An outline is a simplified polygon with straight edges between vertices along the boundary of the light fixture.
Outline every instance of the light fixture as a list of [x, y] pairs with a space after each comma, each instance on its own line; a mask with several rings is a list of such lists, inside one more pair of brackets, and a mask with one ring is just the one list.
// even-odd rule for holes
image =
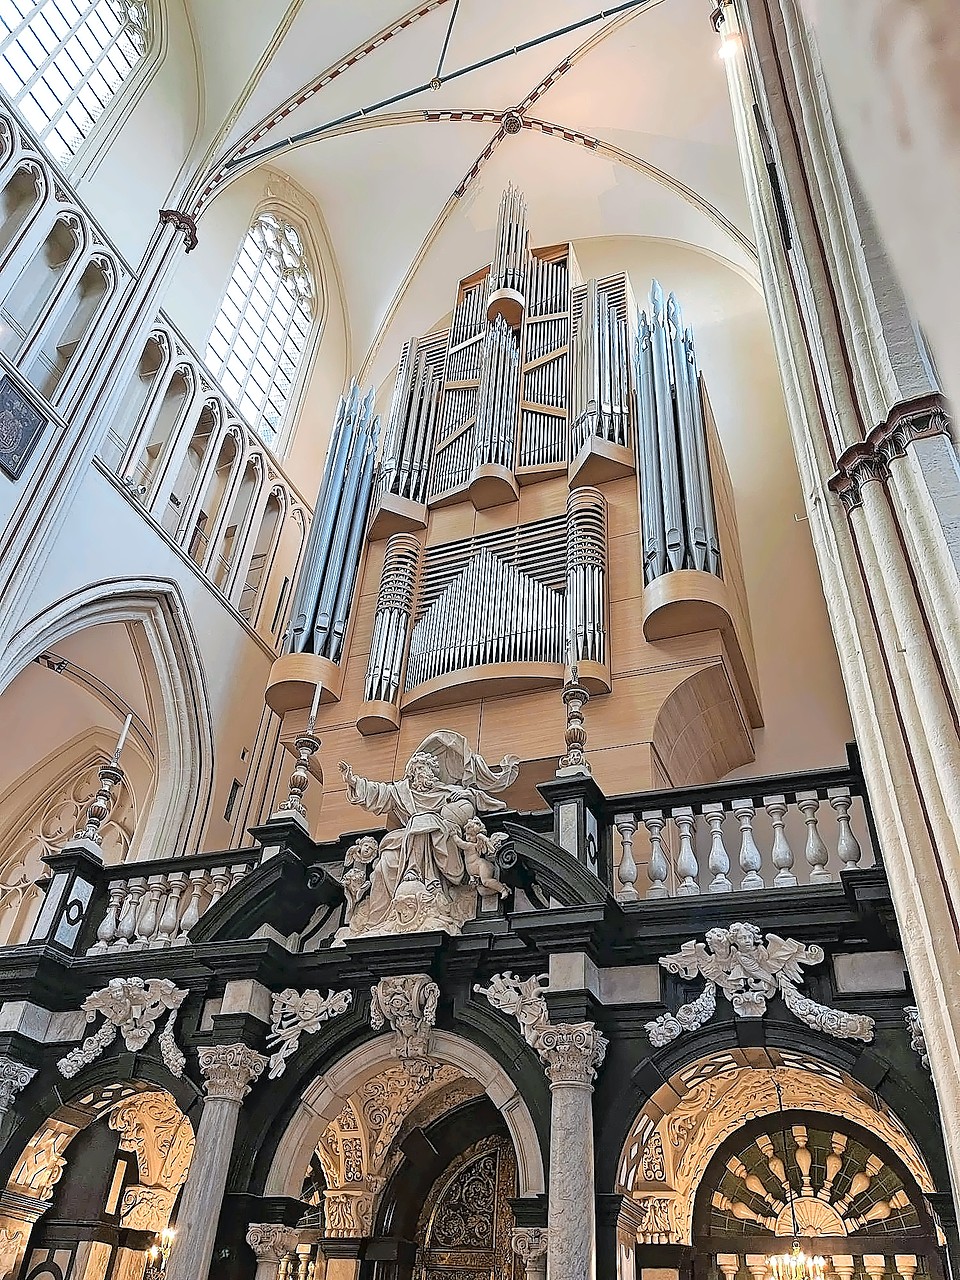
[[737, 33], [730, 33], [724, 35], [719, 46], [718, 55], [721, 59], [726, 60], [732, 59], [742, 47], [742, 41], [741, 36]]
[[794, 1243], [789, 1253], [771, 1255], [768, 1259], [769, 1280], [825, 1280], [826, 1264], [825, 1257], [818, 1255], [809, 1255], [801, 1248], [792, 1187], [787, 1166], [787, 1140], [781, 1087], [779, 1081], [774, 1078], [783, 1142], [783, 1167]]
[[147, 1250], [147, 1256], [144, 1274], [144, 1280], [161, 1280], [164, 1275], [171, 1248], [176, 1233], [173, 1228], [167, 1227], [156, 1235], [154, 1244]]

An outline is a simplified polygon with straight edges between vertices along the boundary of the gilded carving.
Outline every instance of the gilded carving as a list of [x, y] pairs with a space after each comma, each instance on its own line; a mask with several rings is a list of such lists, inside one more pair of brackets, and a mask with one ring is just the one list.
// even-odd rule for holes
[[164, 1187], [176, 1190], [185, 1183], [196, 1140], [191, 1123], [183, 1114], [172, 1097], [164, 1092], [145, 1092], [137, 1094], [114, 1109], [108, 1120], [109, 1127], [120, 1134], [120, 1146], [136, 1154], [140, 1181], [148, 1187]]

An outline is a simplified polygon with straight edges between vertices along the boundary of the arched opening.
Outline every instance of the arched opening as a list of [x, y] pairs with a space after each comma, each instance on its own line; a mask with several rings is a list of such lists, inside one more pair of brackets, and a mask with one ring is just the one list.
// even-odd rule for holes
[[68, 1280], [91, 1280], [106, 1275], [142, 1277], [150, 1248], [174, 1225], [179, 1193], [187, 1177], [195, 1143], [193, 1127], [170, 1093], [139, 1081], [100, 1087], [58, 1108], [44, 1121], [25, 1146], [12, 1171], [0, 1203], [0, 1275], [53, 1276]]
[[204, 465], [209, 447], [214, 436], [219, 429], [223, 416], [222, 407], [217, 400], [208, 400], [202, 407], [175, 481], [170, 491], [161, 522], [167, 533], [174, 537], [183, 524], [190, 508], [193, 492]]
[[227, 590], [236, 558], [243, 544], [260, 486], [263, 466], [262, 455], [253, 455], [247, 461], [240, 484], [235, 493], [216, 557], [212, 567], [212, 574], [215, 585], [222, 590]]
[[74, 823], [95, 790], [97, 768], [111, 756], [127, 714], [133, 716], [121, 759], [129, 794], [117, 796], [103, 845], [106, 861], [175, 856], [199, 839], [209, 800], [212, 760], [212, 731], [200, 658], [183, 603], [175, 585], [126, 580], [95, 584], [53, 606], [25, 624], [0, 669], [0, 701], [4, 723], [18, 726], [0, 746], [0, 792], [4, 857], [2, 879], [9, 905], [0, 928], [22, 930], [28, 919], [21, 908], [26, 886], [22, 882], [50, 844], [61, 843], [77, 829]]
[[240, 453], [240, 439], [229, 429], [221, 439], [214, 464], [208, 473], [194, 511], [190, 517], [185, 543], [185, 550], [198, 565], [204, 566], [210, 557], [212, 536], [217, 526], [220, 512], [230, 486]]
[[24, 159], [6, 181], [0, 196], [0, 263], [4, 262], [10, 249], [20, 237], [21, 232], [43, 203], [47, 188], [43, 168], [36, 160]]
[[77, 352], [83, 347], [91, 334], [99, 314], [112, 291], [116, 276], [113, 265], [108, 259], [96, 257], [88, 263], [67, 298], [63, 301], [28, 374], [31, 381], [48, 399], [52, 399]]
[[284, 497], [282, 488], [275, 488], [269, 495], [252, 548], [250, 558], [237, 601], [238, 612], [250, 623], [254, 620], [260, 601], [261, 590], [269, 575], [270, 566], [275, 552], [284, 510]]
[[827, 1258], [828, 1271], [842, 1280], [891, 1280], [899, 1274], [895, 1256], [912, 1257], [917, 1275], [940, 1275], [940, 1241], [926, 1194], [935, 1191], [931, 1174], [913, 1135], [881, 1097], [843, 1071], [802, 1052], [768, 1047], [715, 1053], [677, 1070], [642, 1107], [622, 1147], [616, 1185], [622, 1198], [617, 1225], [618, 1275], [632, 1279], [653, 1262], [642, 1257], [648, 1246], [684, 1246], [691, 1251], [696, 1280], [768, 1280], [772, 1255], [788, 1254], [795, 1239]]
[[167, 364], [170, 354], [170, 340], [164, 332], [157, 332], [149, 337], [144, 347], [136, 368], [125, 389], [115, 417], [111, 421], [107, 438], [101, 450], [103, 461], [111, 468], [118, 467], [129, 446], [131, 456], [123, 478], [132, 489], [144, 482], [137, 477], [136, 456], [136, 443], [142, 431], [144, 415], [158, 381], [158, 377]]
[[[545, 1187], [542, 1154], [530, 1111], [508, 1075], [487, 1053], [457, 1036], [439, 1031], [432, 1033], [429, 1061], [398, 1062], [394, 1038], [383, 1035], [352, 1052], [308, 1086], [274, 1156], [264, 1194], [298, 1196], [310, 1206], [300, 1225], [301, 1251], [312, 1247], [319, 1260], [323, 1241], [338, 1240], [355, 1249], [354, 1257], [365, 1258], [363, 1274], [425, 1280], [436, 1251], [458, 1256], [464, 1275], [511, 1276], [510, 1234], [514, 1221], [509, 1201], [541, 1195]], [[372, 1253], [391, 1259], [386, 1270], [378, 1272]], [[464, 1211], [463, 1230], [455, 1228], [454, 1204]], [[375, 1238], [374, 1252], [364, 1245]]]
[[0, 337], [0, 347], [7, 356], [14, 357], [21, 348], [53, 296], [69, 264], [81, 249], [83, 235], [79, 218], [74, 214], [62, 214], [55, 222], [43, 241], [23, 268], [11, 288], [3, 304], [3, 316], [7, 322]]

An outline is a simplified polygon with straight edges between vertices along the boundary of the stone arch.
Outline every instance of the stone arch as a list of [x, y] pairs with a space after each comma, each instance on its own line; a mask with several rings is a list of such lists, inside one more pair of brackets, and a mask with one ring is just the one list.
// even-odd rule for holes
[[615, 1186], [625, 1199], [621, 1217], [625, 1233], [635, 1232], [640, 1243], [690, 1244], [695, 1200], [701, 1181], [718, 1150], [747, 1122], [776, 1113], [782, 1105], [786, 1111], [805, 1111], [831, 1115], [869, 1131], [897, 1157], [924, 1193], [935, 1190], [934, 1178], [919, 1145], [902, 1120], [880, 1096], [843, 1069], [802, 1050], [746, 1049], [717, 1050], [687, 1063], [666, 1076], [641, 1107], [621, 1146]]
[[[271, 1160], [263, 1194], [298, 1197], [308, 1164], [327, 1125], [349, 1105], [349, 1095], [384, 1068], [396, 1064], [396, 1042], [392, 1035], [381, 1035], [350, 1052], [307, 1086]], [[431, 1035], [431, 1058], [459, 1069], [468, 1077], [476, 1080], [499, 1111], [510, 1134], [517, 1160], [519, 1194], [522, 1199], [542, 1194], [546, 1188], [543, 1157], [531, 1111], [509, 1075], [486, 1050], [460, 1036], [436, 1029]]]
[[136, 834], [135, 847], [149, 856], [169, 856], [198, 843], [206, 817], [213, 781], [213, 726], [199, 649], [180, 589], [175, 582], [155, 579], [113, 579], [92, 584], [50, 605], [23, 625], [0, 666], [0, 693], [36, 657], [81, 630], [104, 623], [136, 624], [136, 646], [155, 722], [154, 745], [157, 777], [153, 798]]

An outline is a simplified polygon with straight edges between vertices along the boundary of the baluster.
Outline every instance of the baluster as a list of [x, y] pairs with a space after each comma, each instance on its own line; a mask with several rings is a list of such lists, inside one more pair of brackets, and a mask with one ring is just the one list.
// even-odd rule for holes
[[157, 944], [162, 947], [170, 947], [173, 943], [179, 919], [180, 903], [188, 881], [187, 872], [175, 872], [169, 874], [167, 878], [168, 890], [166, 901], [159, 922], [157, 934]]
[[634, 835], [637, 829], [637, 821], [634, 815], [629, 813], [622, 813], [615, 816], [614, 821], [621, 838], [622, 850], [617, 873], [621, 886], [618, 896], [622, 902], [632, 902], [638, 900], [638, 894], [635, 887], [638, 871], [633, 852]]
[[816, 792], [797, 793], [797, 804], [804, 816], [804, 820], [807, 826], [807, 835], [805, 849], [805, 857], [810, 869], [810, 884], [828, 882], [831, 878], [826, 866], [828, 859], [828, 851], [818, 831], [817, 816], [819, 805], [819, 798]]
[[855, 1264], [855, 1259], [853, 1255], [833, 1254], [830, 1259], [831, 1266], [838, 1280], [852, 1280], [856, 1269]]
[[669, 868], [662, 840], [662, 833], [666, 820], [662, 811], [646, 811], [641, 814], [641, 820], [646, 828], [650, 839], [651, 851], [647, 869], [648, 878], [650, 883], [646, 893], [646, 899], [657, 899], [667, 897], [668, 893], [665, 883], [669, 872]]
[[755, 807], [751, 798], [732, 801], [732, 809], [738, 820], [741, 833], [741, 846], [739, 856], [739, 865], [744, 874], [740, 884], [740, 889], [746, 891], [762, 889], [766, 886], [760, 873], [762, 858], [753, 836], [753, 821], [755, 814]]
[[724, 817], [724, 807], [720, 802], [703, 805], [703, 814], [711, 832], [711, 843], [708, 864], [708, 868], [713, 877], [708, 887], [708, 892], [712, 894], [732, 892], [733, 887], [728, 875], [730, 868], [730, 859], [725, 847], [723, 827]]
[[149, 876], [147, 883], [147, 890], [142, 910], [138, 916], [135, 946], [142, 948], [149, 947], [155, 935], [160, 915], [160, 900], [164, 896], [166, 885], [166, 875], [161, 874]]
[[896, 1271], [901, 1280], [913, 1280], [918, 1266], [918, 1260], [916, 1255], [895, 1255], [894, 1259]]
[[97, 941], [89, 950], [89, 954], [97, 954], [110, 950], [118, 935], [118, 928], [128, 890], [127, 880], [111, 881], [108, 887], [108, 905], [103, 919], [97, 931]]
[[777, 871], [772, 884], [777, 887], [794, 887], [799, 883], [793, 871], [794, 855], [785, 835], [784, 820], [788, 806], [785, 796], [781, 795], [763, 797], [763, 802], [772, 824], [773, 829], [772, 862]]
[[884, 1255], [865, 1254], [863, 1257], [863, 1268], [870, 1280], [883, 1280], [886, 1270], [886, 1259]]
[[190, 871], [189, 876], [191, 884], [191, 897], [180, 921], [180, 929], [175, 941], [175, 945], [182, 945], [188, 942], [188, 933], [200, 918], [201, 912], [200, 900], [207, 886], [208, 872], [204, 869]]
[[298, 1280], [308, 1280], [311, 1258], [312, 1246], [308, 1244], [302, 1244], [297, 1246], [297, 1254], [299, 1255]]
[[693, 839], [696, 818], [691, 807], [685, 806], [672, 809], [672, 815], [678, 829], [679, 837], [678, 852], [676, 865], [679, 879], [676, 896], [692, 896], [700, 893], [697, 877], [699, 871]]
[[233, 865], [230, 869], [231, 877], [229, 887], [230, 890], [237, 885], [249, 872], [251, 868], [249, 864], [245, 862], [241, 862]]
[[738, 1274], [740, 1269], [740, 1256], [736, 1254], [718, 1254], [716, 1259], [718, 1268], [724, 1277], [724, 1280], [734, 1280]]
[[851, 828], [850, 810], [853, 797], [847, 788], [836, 790], [829, 790], [827, 794], [830, 803], [836, 814], [839, 828], [837, 850], [841, 866], [841, 870], [858, 866], [862, 856], [862, 850]]
[[211, 909], [229, 888], [231, 877], [229, 868], [222, 866], [214, 868], [211, 874], [212, 893], [206, 910]]
[[137, 877], [130, 880], [126, 903], [117, 930], [116, 948], [124, 948], [130, 946], [136, 934], [139, 905], [147, 886], [146, 877]]

